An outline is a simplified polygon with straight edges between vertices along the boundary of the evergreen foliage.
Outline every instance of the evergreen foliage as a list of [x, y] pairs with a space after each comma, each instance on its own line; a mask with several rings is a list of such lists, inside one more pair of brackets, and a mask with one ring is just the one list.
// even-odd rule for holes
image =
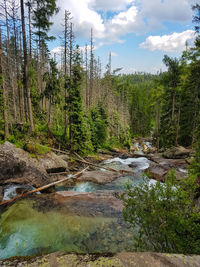
[[43, 94], [49, 99], [53, 102], [55, 101], [55, 97], [59, 94], [60, 88], [60, 83], [58, 74], [59, 74], [58, 70], [56, 66], [57, 65], [55, 61], [52, 59], [50, 59], [49, 66], [49, 71], [44, 74], [44, 79], [46, 82], [46, 86]]
[[177, 127], [179, 127], [178, 123], [179, 117], [180, 98], [180, 94], [179, 87], [181, 70], [179, 60], [175, 59], [173, 59], [165, 55], [163, 61], [168, 68], [168, 71], [162, 74], [161, 77], [161, 83], [164, 87], [163, 100], [161, 121], [160, 130], [160, 146], [163, 147], [169, 147], [174, 146], [176, 145]]
[[79, 48], [77, 45], [74, 55], [72, 73], [72, 75], [68, 89], [67, 105], [69, 122], [69, 139], [72, 150], [85, 154], [87, 151], [87, 136], [83, 118], [82, 100], [81, 93], [81, 83], [82, 75], [81, 60]]
[[93, 107], [90, 111], [89, 120], [90, 129], [91, 133], [91, 141], [95, 152], [97, 152], [99, 148], [100, 148], [104, 147], [107, 137], [107, 125], [108, 125], [106, 112], [105, 111], [101, 102], [99, 102], [97, 107]]
[[44, 42], [46, 41], [55, 39], [55, 37], [51, 36], [49, 37], [47, 34], [49, 30], [51, 25], [54, 24], [50, 21], [50, 17], [51, 17], [58, 12], [59, 9], [57, 8], [56, 4], [56, 0], [34, 0], [32, 4], [36, 7], [33, 10], [33, 26], [38, 29], [35, 31], [35, 35], [37, 36], [39, 41], [39, 45], [46, 43]]

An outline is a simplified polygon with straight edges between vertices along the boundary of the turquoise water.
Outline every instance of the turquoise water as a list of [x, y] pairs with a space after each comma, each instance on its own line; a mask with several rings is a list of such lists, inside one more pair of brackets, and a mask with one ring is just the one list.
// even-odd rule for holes
[[[107, 160], [102, 163], [102, 165], [108, 167], [118, 170], [127, 170], [132, 172], [134, 174], [130, 175], [123, 175], [112, 182], [107, 184], [101, 185], [90, 182], [84, 182], [76, 183], [76, 185], [72, 187], [57, 186], [56, 189], [58, 191], [65, 191], [86, 192], [94, 192], [98, 190], [104, 190], [123, 191], [126, 189], [126, 185], [128, 184], [134, 187], [135, 186], [139, 184], [142, 180], [144, 173], [143, 175], [143, 170], [144, 170], [149, 167], [150, 161], [147, 159], [143, 157], [139, 158], [131, 158], [125, 159], [115, 158]], [[132, 164], [135, 167], [130, 167], [128, 166]], [[103, 168], [102, 171], [106, 171]], [[151, 183], [154, 180], [150, 180]]]
[[1, 215], [0, 226], [0, 259], [7, 258], [13, 256], [19, 256], [32, 255], [44, 253], [50, 253], [54, 251], [59, 251], [83, 253], [96, 252], [107, 252], [132, 251], [132, 238], [133, 234], [124, 222], [120, 211], [117, 211], [105, 203], [91, 204], [88, 208], [86, 202], [82, 201], [78, 203], [64, 203], [61, 205], [51, 204], [56, 206], [52, 209], [42, 208], [38, 202], [45, 206], [46, 200], [38, 198], [32, 199], [28, 199], [20, 201], [13, 205], [5, 212]]
[[[130, 251], [134, 250], [133, 245], [133, 239], [138, 231], [131, 229], [124, 223], [122, 213], [118, 203], [112, 195], [112, 191], [121, 191], [125, 189], [127, 183], [133, 186], [139, 183], [141, 180], [143, 170], [148, 167], [149, 161], [144, 158], [124, 160], [117, 158], [103, 162], [103, 165], [118, 169], [128, 169], [133, 171], [133, 175], [125, 176], [120, 177], [111, 183], [103, 185], [98, 185], [90, 182], [78, 183], [72, 188], [68, 188], [58, 187], [57, 190], [73, 191], [82, 194], [79, 199], [62, 197], [62, 194], [55, 193], [46, 195], [42, 194], [33, 196], [27, 199], [21, 200], [11, 206], [5, 211], [1, 211], [0, 224], [0, 259], [16, 256], [32, 255], [57, 251], [84, 253], [93, 252], [111, 252]], [[94, 199], [91, 196], [83, 193], [90, 192], [94, 192], [91, 194], [96, 194], [99, 190], [111, 192], [107, 195], [95, 195]], [[12, 187], [6, 192], [13, 192]], [[129, 167], [130, 164], [134, 164], [133, 168]]]

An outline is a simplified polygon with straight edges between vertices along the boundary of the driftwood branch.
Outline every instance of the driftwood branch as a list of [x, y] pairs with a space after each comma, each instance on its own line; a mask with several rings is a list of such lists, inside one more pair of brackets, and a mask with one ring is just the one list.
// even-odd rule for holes
[[63, 179], [46, 185], [39, 188], [37, 188], [33, 190], [29, 191], [25, 193], [23, 193], [9, 200], [4, 201], [0, 203], [0, 206], [10, 203], [14, 201], [23, 197], [25, 197], [32, 194], [43, 190], [58, 184], [70, 179], [76, 178], [78, 177], [89, 168], [87, 167], [85, 168], [81, 171], [75, 174], [70, 177], [66, 177]]

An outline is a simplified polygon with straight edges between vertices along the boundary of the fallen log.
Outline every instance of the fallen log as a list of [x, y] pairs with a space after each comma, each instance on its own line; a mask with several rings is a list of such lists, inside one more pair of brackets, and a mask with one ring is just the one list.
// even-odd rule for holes
[[76, 161], [89, 165], [99, 168], [100, 168], [110, 171], [120, 173], [124, 174], [123, 173], [133, 174], [133, 172], [125, 170], [116, 170], [112, 168], [108, 167], [100, 166], [96, 164], [89, 162], [80, 157], [75, 151], [74, 154], [80, 159], [75, 159]]
[[88, 166], [81, 171], [75, 174], [70, 177], [65, 177], [65, 178], [60, 180], [46, 185], [39, 188], [37, 188], [33, 190], [29, 191], [25, 193], [23, 193], [9, 200], [4, 201], [0, 203], [0, 206], [10, 203], [14, 201], [23, 197], [25, 197], [29, 195], [43, 190], [58, 184], [63, 182], [67, 180], [79, 177], [82, 173], [86, 171], [89, 167]]

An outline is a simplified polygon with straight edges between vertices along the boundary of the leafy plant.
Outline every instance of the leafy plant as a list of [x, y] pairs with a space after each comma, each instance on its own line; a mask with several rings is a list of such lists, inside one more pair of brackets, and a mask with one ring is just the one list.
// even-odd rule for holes
[[167, 180], [165, 184], [158, 182], [155, 184], [149, 184], [149, 181], [145, 179], [144, 182], [136, 187], [132, 188], [128, 185], [127, 195], [121, 197], [125, 205], [123, 212], [125, 220], [138, 230], [138, 235], [134, 242], [134, 246], [139, 250], [152, 250], [157, 252], [180, 253], [200, 253], [200, 214], [195, 204], [194, 198], [196, 189], [195, 176], [185, 179], [179, 184], [176, 182], [174, 173], [172, 172]]

